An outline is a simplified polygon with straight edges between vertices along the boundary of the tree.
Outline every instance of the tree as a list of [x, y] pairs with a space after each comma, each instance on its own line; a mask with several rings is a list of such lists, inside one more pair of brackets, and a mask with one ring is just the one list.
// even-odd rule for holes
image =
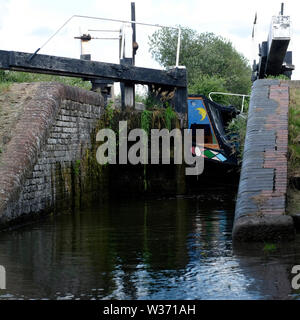
[[[188, 86], [189, 92], [196, 93], [208, 94], [208, 92], [194, 92], [203, 88], [212, 86], [214, 91], [225, 91], [235, 93], [249, 94], [251, 86], [251, 69], [245, 57], [234, 49], [231, 42], [223, 38], [212, 33], [200, 33], [188, 28], [182, 28], [181, 37], [180, 64], [186, 66], [188, 77]], [[175, 29], [163, 28], [154, 33], [149, 39], [150, 51], [154, 59], [164, 67], [175, 66], [178, 33]], [[207, 86], [203, 85], [203, 81], [209, 82]]]
[[[217, 76], [211, 76], [204, 74], [199, 74], [194, 80], [192, 84], [190, 84], [188, 90], [190, 95], [191, 94], [201, 94], [207, 96], [208, 96], [210, 92], [227, 92], [227, 90], [225, 84], [225, 79]], [[230, 100], [222, 95], [217, 95], [213, 97], [214, 101], [217, 102], [221, 103], [228, 104]]]

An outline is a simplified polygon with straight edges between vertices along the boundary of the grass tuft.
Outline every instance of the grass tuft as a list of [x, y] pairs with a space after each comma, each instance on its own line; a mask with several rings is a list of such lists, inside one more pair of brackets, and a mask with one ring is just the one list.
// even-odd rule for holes
[[87, 90], [91, 90], [91, 85], [90, 81], [83, 81], [82, 79], [78, 78], [51, 75], [41, 74], [22, 72], [10, 71], [6, 71], [0, 70], [0, 93], [8, 89], [12, 83], [22, 83], [27, 82], [25, 83], [38, 82], [59, 82], [68, 85], [82, 88]]

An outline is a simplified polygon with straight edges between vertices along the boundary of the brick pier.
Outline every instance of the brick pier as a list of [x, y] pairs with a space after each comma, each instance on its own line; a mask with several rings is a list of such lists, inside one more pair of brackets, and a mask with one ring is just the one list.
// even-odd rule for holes
[[287, 171], [288, 129], [289, 81], [267, 80], [258, 80], [254, 84], [251, 96], [243, 160], [234, 221], [233, 236], [233, 241], [247, 241], [286, 240], [294, 238], [295, 232], [292, 218], [286, 215]]

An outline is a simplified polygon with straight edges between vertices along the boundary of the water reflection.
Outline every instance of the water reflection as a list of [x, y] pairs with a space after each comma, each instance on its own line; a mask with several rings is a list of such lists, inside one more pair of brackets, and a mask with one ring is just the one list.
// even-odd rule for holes
[[73, 214], [62, 214], [17, 230], [0, 234], [0, 265], [5, 266], [7, 274], [7, 289], [0, 291], [1, 299], [178, 299], [243, 299], [300, 298], [290, 287], [291, 278], [290, 271], [293, 264], [300, 264], [299, 254], [297, 250], [299, 241], [279, 248], [273, 253], [264, 253], [261, 245], [232, 248], [231, 237], [234, 209], [234, 196], [221, 190], [220, 193], [183, 197], [143, 201], [139, 200], [116, 201], [97, 208], [82, 210]]
[[291, 272], [293, 265], [300, 265], [300, 237], [297, 236], [296, 240], [292, 242], [277, 243], [274, 251], [264, 250], [265, 244], [257, 243], [242, 245], [235, 245], [233, 251], [243, 271], [256, 280], [250, 288], [251, 289], [254, 285], [265, 299], [300, 299], [299, 290], [293, 290], [291, 286], [292, 279], [294, 275]]

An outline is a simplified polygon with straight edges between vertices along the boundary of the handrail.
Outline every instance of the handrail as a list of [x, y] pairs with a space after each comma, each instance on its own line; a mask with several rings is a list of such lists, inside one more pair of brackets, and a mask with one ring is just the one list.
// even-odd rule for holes
[[243, 97], [242, 102], [241, 114], [242, 112], [243, 114], [244, 104], [245, 97], [250, 97], [250, 95], [242, 94], [227, 93], [223, 92], [210, 92], [208, 96], [211, 101], [213, 101], [213, 99], [211, 97], [212, 94], [230, 95], [233, 96], [241, 96]]

